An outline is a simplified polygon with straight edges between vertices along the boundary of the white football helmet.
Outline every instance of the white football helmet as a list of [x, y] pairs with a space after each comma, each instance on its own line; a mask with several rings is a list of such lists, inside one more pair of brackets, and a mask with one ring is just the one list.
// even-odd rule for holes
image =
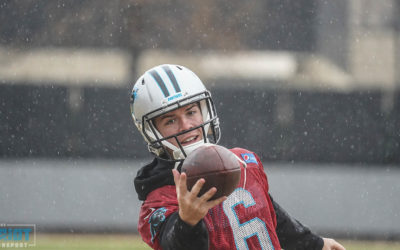
[[[153, 153], [158, 157], [168, 160], [175, 161], [183, 161], [189, 153], [199, 146], [205, 143], [218, 143], [220, 136], [219, 122], [210, 92], [206, 89], [201, 80], [190, 70], [182, 66], [176, 65], [164, 64], [152, 68], [144, 73], [137, 81], [133, 87], [131, 98], [131, 114], [135, 124], [147, 143], [149, 151]], [[156, 128], [153, 122], [154, 118], [191, 103], [198, 103], [203, 117], [203, 123], [198, 126], [171, 136], [163, 137]], [[204, 140], [186, 146], [182, 146], [177, 137], [183, 134], [199, 128], [202, 128]], [[177, 141], [178, 148], [166, 140], [173, 138]], [[169, 148], [174, 153], [170, 154], [166, 148]]]

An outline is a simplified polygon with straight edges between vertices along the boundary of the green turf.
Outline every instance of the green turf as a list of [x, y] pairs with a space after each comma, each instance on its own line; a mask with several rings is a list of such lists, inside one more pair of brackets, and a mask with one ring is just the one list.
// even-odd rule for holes
[[[109, 234], [99, 235], [77, 234], [38, 234], [36, 238], [36, 247], [31, 248], [37, 250], [104, 250], [108, 249], [129, 250], [143, 250], [150, 249], [140, 238], [138, 235], [123, 235]], [[347, 250], [400, 250], [400, 242], [367, 241], [337, 240], [345, 246]]]
[[346, 250], [400, 250], [400, 242], [396, 242], [390, 241], [391, 242], [379, 241], [357, 241], [339, 240], [339, 242], [345, 246]]
[[104, 234], [99, 235], [77, 234], [39, 234], [36, 238], [36, 245], [35, 250], [51, 250], [55, 249], [64, 250], [104, 250], [109, 249], [128, 250], [140, 250], [151, 249], [136, 235], [126, 235]]

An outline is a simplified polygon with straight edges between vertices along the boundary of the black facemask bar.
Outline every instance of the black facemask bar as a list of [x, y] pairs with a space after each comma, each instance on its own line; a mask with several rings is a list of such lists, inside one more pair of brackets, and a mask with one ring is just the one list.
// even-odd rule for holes
[[[205, 130], [205, 125], [209, 124], [210, 122], [210, 126], [214, 126], [213, 124], [216, 119], [219, 119], [216, 117], [204, 123], [203, 123], [198, 126], [192, 128], [173, 135], [166, 137], [160, 138], [156, 135], [157, 139], [151, 145], [151, 146], [159, 148], [159, 147], [163, 148], [163, 150], [168, 157], [168, 159], [164, 159], [163, 157], [158, 157], [165, 160], [178, 161], [183, 161], [183, 159], [174, 159], [173, 155], [171, 155], [167, 148], [162, 142], [168, 140], [172, 138], [176, 141], [179, 148], [185, 157], [187, 157], [187, 155], [181, 143], [179, 141], [177, 137], [181, 135], [197, 129], [201, 128], [203, 136], [204, 143], [206, 143], [209, 138], [206, 131]], [[213, 129], [212, 130], [213, 141], [215, 144], [218, 140], [218, 133], [214, 132], [217, 130]], [[154, 132], [154, 126], [151, 126], [151, 127]]]
[[[220, 136], [219, 122], [214, 104], [211, 98], [211, 94], [207, 91], [205, 91], [198, 94], [190, 96], [155, 110], [143, 116], [142, 121], [143, 126], [142, 129], [143, 133], [146, 137], [149, 143], [150, 148], [158, 149], [162, 148], [168, 158], [168, 160], [160, 156], [158, 157], [165, 160], [177, 162], [178, 161], [184, 161], [182, 160], [175, 160], [173, 156], [169, 152], [166, 147], [162, 142], [169, 139], [174, 138], [179, 148], [186, 158], [186, 153], [178, 139], [178, 136], [200, 128], [202, 129], [204, 143], [208, 141], [206, 140], [211, 138], [213, 143], [218, 143]], [[200, 101], [205, 101], [208, 112], [212, 118], [195, 127], [167, 137], [159, 138], [157, 131], [152, 121], [157, 117], [167, 112], [169, 112], [190, 104], [198, 102], [200, 106]], [[153, 139], [148, 135], [146, 131], [146, 127], [149, 127], [156, 139]], [[211, 135], [205, 130], [205, 126], [209, 124], [211, 131]], [[170, 110], [167, 109], [172, 106], [177, 106]], [[194, 99], [190, 102], [184, 102], [191, 99]], [[151, 116], [154, 114], [158, 114], [153, 117]], [[168, 111], [161, 112], [166, 109]], [[200, 98], [194, 98], [196, 97], [202, 97]], [[149, 126], [145, 126], [146, 123]], [[204, 97], [200, 96], [204, 95]], [[200, 111], [204, 112], [203, 110]]]

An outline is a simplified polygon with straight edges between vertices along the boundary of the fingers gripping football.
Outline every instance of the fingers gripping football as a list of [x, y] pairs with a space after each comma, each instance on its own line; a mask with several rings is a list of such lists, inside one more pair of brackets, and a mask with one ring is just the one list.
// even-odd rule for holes
[[193, 226], [197, 224], [207, 213], [209, 209], [222, 202], [227, 198], [224, 196], [214, 200], [210, 200], [216, 192], [218, 190], [214, 187], [210, 189], [205, 193], [198, 198], [198, 195], [205, 182], [203, 178], [199, 179], [192, 188], [192, 189], [188, 191], [186, 181], [187, 181], [187, 177], [185, 173], [180, 174], [177, 170], [173, 170], [174, 179], [179, 207], [179, 215], [182, 220], [186, 223]]

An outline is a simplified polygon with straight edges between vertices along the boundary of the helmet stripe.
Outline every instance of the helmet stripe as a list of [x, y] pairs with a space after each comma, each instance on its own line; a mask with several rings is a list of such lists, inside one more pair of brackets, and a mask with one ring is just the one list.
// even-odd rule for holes
[[182, 91], [181, 90], [180, 87], [173, 73], [170, 68], [171, 67], [165, 66], [163, 68], [164, 70], [167, 74], [174, 88], [177, 93]]
[[165, 97], [166, 97], [170, 96], [169, 92], [164, 82], [158, 73], [154, 70], [153, 70], [149, 72], [155, 80], [163, 93]]

